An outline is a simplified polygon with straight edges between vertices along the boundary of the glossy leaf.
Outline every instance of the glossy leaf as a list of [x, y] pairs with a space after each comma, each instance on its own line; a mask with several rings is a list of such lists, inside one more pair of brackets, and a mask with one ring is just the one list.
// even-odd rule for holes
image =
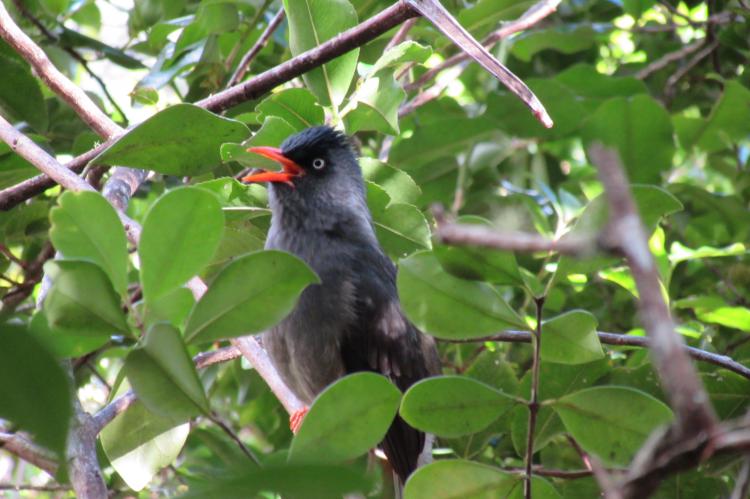
[[126, 236], [121, 222], [112, 206], [97, 192], [66, 192], [58, 199], [58, 206], [50, 211], [50, 219], [52, 226], [50, 230], [50, 237], [56, 249], [67, 258], [89, 260], [101, 267], [110, 278], [116, 291], [121, 295], [125, 295], [127, 284], [127, 264], [128, 260]]
[[412, 386], [405, 394], [401, 403], [400, 413], [406, 422], [418, 429], [444, 437], [456, 437], [478, 432], [484, 429], [512, 406], [515, 401], [504, 393], [485, 384], [467, 377], [455, 376], [441, 376], [423, 380]]
[[148, 410], [142, 401], [138, 400], [122, 413], [117, 415], [102, 431], [100, 435], [101, 444], [112, 466], [127, 484], [131, 488], [136, 491], [143, 489], [162, 468], [174, 462], [183, 447], [190, 430], [189, 423], [156, 414]]
[[125, 362], [124, 371], [139, 398], [150, 411], [174, 420], [181, 420], [210, 411], [209, 404], [193, 363], [184, 344], [179, 331], [169, 324], [161, 323], [151, 327], [147, 333], [142, 347], [132, 350], [128, 355]]
[[419, 249], [427, 249], [431, 247], [430, 232], [426, 219], [418, 209], [412, 205], [401, 203], [393, 203], [385, 191], [376, 184], [368, 183], [368, 203], [372, 216], [376, 234], [380, 243], [389, 255], [396, 258], [410, 254]]
[[21, 121], [26, 121], [39, 132], [46, 131], [48, 124], [47, 108], [39, 84], [25, 64], [0, 53], [0, 72], [3, 76], [0, 80], [0, 106], [9, 117]]
[[[325, 2], [316, 2], [312, 0], [284, 0], [284, 7], [290, 27], [290, 45], [293, 55], [297, 55], [322, 43], [357, 24], [357, 13], [348, 0], [332, 0]], [[316, 69], [306, 73], [303, 77], [308, 87], [323, 105], [339, 105], [347, 93], [355, 72], [359, 52], [357, 48]]]
[[718, 296], [707, 295], [703, 296], [683, 299], [674, 303], [677, 308], [687, 308], [692, 309], [699, 320], [741, 330], [746, 332], [750, 332], [750, 309], [743, 306], [733, 306]]
[[356, 95], [356, 103], [352, 109], [344, 115], [344, 121], [347, 133], [352, 134], [358, 131], [369, 130], [378, 131], [385, 134], [394, 135], [399, 133], [398, 112], [400, 107], [405, 98], [406, 93], [396, 81], [391, 71], [381, 70], [380, 72], [366, 78], [357, 90]]
[[346, 376], [324, 390], [316, 399], [306, 415], [298, 432], [293, 439], [289, 453], [290, 462], [310, 461], [315, 462], [340, 462], [359, 456], [377, 445], [383, 438], [397, 412], [401, 396], [400, 391], [386, 378], [377, 374], [364, 372]]
[[177, 104], [161, 111], [126, 133], [94, 159], [94, 163], [127, 166], [152, 170], [163, 174], [183, 176], [194, 176], [212, 169], [220, 163], [219, 148], [224, 142], [239, 142], [249, 137], [249, 131], [245, 125], [237, 121], [221, 117], [191, 104]]
[[362, 473], [349, 467], [314, 463], [306, 464], [291, 464], [282, 465], [268, 465], [261, 469], [240, 469], [227, 474], [218, 476], [213, 474], [212, 479], [194, 483], [189, 492], [181, 497], [195, 499], [209, 497], [238, 498], [255, 497], [264, 492], [271, 491], [279, 493], [284, 497], [302, 497], [312, 499], [325, 499], [370, 491], [370, 485]]
[[56, 260], [47, 262], [44, 266], [45, 273], [51, 277], [52, 285], [44, 302], [44, 311], [50, 325], [54, 328], [66, 331], [75, 336], [109, 336], [116, 333], [128, 333], [129, 329], [122, 310], [120, 300], [107, 276], [99, 266], [88, 261], [78, 260]]
[[56, 358], [35, 339], [22, 328], [5, 325], [0, 330], [0, 408], [0, 417], [30, 433], [37, 444], [47, 447], [63, 458], [70, 417], [72, 413], [71, 397], [72, 391], [69, 385], [69, 377], [60, 366]]
[[435, 256], [429, 252], [420, 252], [400, 262], [398, 280], [398, 286], [403, 308], [408, 317], [421, 329], [437, 337], [449, 339], [482, 337], [503, 329], [516, 328], [526, 328], [525, 322], [509, 306], [492, 287], [484, 283], [465, 281], [452, 276], [443, 271]]
[[236, 259], [228, 265], [216, 276], [208, 290], [192, 310], [185, 331], [186, 341], [193, 343], [200, 343], [261, 332], [274, 325], [286, 316], [296, 304], [299, 295], [307, 285], [319, 282], [316, 275], [303, 261], [285, 252], [269, 250], [248, 254]]
[[[464, 279], [490, 282], [497, 284], [522, 285], [524, 281], [520, 272], [519, 267], [513, 252], [466, 246], [451, 246], [437, 243], [434, 248], [434, 253], [445, 270], [451, 274]], [[474, 216], [465, 216], [457, 219], [458, 223], [486, 225], [491, 225], [488, 220]]]
[[716, 372], [703, 374], [702, 379], [707, 391], [708, 391], [713, 406], [722, 420], [738, 417], [746, 413], [750, 404], [750, 380], [734, 372], [729, 371], [725, 369], [718, 369]]
[[359, 161], [364, 179], [377, 185], [383, 189], [394, 203], [416, 204], [421, 192], [419, 187], [410, 176], [401, 170], [379, 161], [373, 158], [367, 158], [361, 157]]
[[417, 470], [409, 479], [404, 490], [404, 499], [420, 499], [428, 497], [434, 499], [488, 499], [502, 497], [507, 497], [518, 488], [523, 489], [523, 483], [521, 477], [504, 472], [496, 468], [476, 462], [464, 460], [440, 460], [427, 465]]
[[216, 197], [211, 193], [198, 188], [188, 187], [173, 190], [160, 197], [147, 213], [138, 250], [141, 262], [141, 274], [144, 296], [147, 302], [155, 300], [182, 285], [208, 264], [216, 249], [223, 233], [224, 219], [220, 205]]
[[669, 115], [655, 99], [645, 95], [637, 95], [630, 98], [614, 98], [601, 105], [587, 123], [583, 130], [583, 136], [587, 144], [598, 142], [616, 149], [619, 154], [631, 182], [657, 183], [665, 170], [671, 168], [674, 152], [673, 129]]
[[570, 434], [577, 440], [584, 450], [595, 454], [605, 463], [611, 465], [626, 465], [654, 429], [669, 422], [673, 416], [672, 411], [663, 403], [647, 394], [631, 388], [612, 386], [600, 386], [586, 389], [566, 395], [554, 403], [553, 408], [558, 413]]
[[259, 113], [259, 119], [263, 120], [271, 115], [282, 119], [297, 131], [301, 131], [307, 128], [324, 124], [324, 111], [313, 94], [306, 89], [292, 88], [273, 94], [262, 101], [256, 108]]
[[603, 358], [604, 354], [596, 331], [597, 320], [591, 313], [581, 310], [574, 310], [542, 322], [541, 356], [545, 361], [567, 364], [582, 364]]

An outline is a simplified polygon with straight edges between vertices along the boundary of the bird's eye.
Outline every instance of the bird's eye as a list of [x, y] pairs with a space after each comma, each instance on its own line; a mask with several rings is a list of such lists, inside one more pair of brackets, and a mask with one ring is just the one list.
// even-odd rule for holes
[[312, 165], [315, 169], [319, 170], [323, 168], [325, 166], [325, 162], [322, 158], [317, 158], [313, 160]]

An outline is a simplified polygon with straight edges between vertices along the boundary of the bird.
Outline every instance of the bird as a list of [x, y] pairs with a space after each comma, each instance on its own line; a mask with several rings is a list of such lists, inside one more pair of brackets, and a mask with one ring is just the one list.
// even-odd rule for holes
[[[272, 219], [264, 248], [287, 251], [305, 261], [319, 276], [320, 283], [309, 286], [302, 292], [296, 306], [285, 319], [264, 334], [263, 344], [282, 379], [304, 404], [311, 405], [317, 395], [329, 385], [347, 374], [364, 371], [379, 373], [390, 379], [400, 390], [405, 391], [417, 381], [440, 373], [440, 363], [434, 339], [420, 331], [406, 316], [401, 307], [396, 284], [397, 269], [378, 242], [367, 202], [365, 185], [353, 143], [347, 135], [328, 126], [315, 126], [290, 136], [278, 147], [250, 147], [249, 151], [273, 160], [281, 165], [282, 171], [259, 171], [241, 178], [244, 183], [265, 182], [269, 184], [268, 196]], [[400, 416], [396, 414], [380, 446], [402, 486], [416, 467], [430, 440], [424, 433], [408, 425]], [[296, 432], [308, 407], [290, 417], [290, 427]]]

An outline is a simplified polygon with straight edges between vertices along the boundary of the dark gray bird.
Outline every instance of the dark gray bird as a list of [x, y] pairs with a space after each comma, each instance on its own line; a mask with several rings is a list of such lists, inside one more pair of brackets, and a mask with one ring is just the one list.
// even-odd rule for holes
[[[270, 182], [269, 197], [273, 217], [265, 248], [285, 250], [303, 259], [320, 277], [321, 283], [307, 288], [302, 294], [296, 308], [264, 337], [264, 344], [284, 381], [304, 403], [310, 404], [325, 387], [346, 374], [361, 371], [373, 371], [387, 376], [403, 391], [420, 379], [439, 373], [439, 360], [433, 339], [421, 333], [402, 313], [396, 286], [396, 268], [380, 247], [375, 234], [367, 204], [364, 182], [352, 145], [345, 135], [325, 125], [308, 129], [288, 138], [279, 148], [255, 147], [248, 150], [280, 162], [282, 172], [265, 171], [244, 177], [244, 182]], [[402, 483], [415, 468], [425, 445], [425, 435], [396, 416], [381, 446]]]

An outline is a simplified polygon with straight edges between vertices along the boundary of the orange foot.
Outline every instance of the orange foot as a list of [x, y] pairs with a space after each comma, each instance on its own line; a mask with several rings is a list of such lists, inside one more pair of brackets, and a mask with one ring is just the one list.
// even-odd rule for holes
[[305, 407], [296, 411], [290, 416], [289, 423], [291, 431], [295, 434], [299, 431], [300, 426], [301, 426], [305, 416], [308, 412], [309, 408], [305, 406]]

